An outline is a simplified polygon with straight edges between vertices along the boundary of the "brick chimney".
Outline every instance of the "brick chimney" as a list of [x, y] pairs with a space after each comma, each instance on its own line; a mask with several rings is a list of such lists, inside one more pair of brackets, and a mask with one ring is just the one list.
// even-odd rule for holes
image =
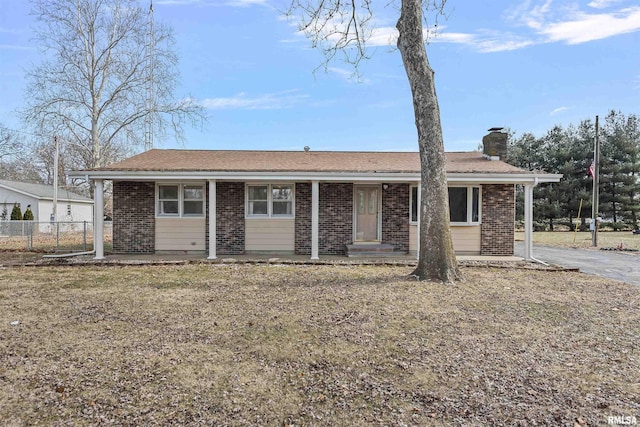
[[502, 127], [493, 127], [488, 130], [489, 134], [485, 135], [482, 140], [483, 146], [483, 154], [491, 160], [498, 160], [507, 161], [507, 144], [508, 134], [504, 132]]

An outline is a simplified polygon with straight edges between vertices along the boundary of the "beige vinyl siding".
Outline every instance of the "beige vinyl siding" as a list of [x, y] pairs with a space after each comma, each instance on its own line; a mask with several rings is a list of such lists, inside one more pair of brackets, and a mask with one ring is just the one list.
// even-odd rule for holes
[[410, 224], [409, 229], [409, 252], [413, 254], [417, 254], [418, 238], [417, 234], [418, 232], [418, 228], [416, 224]]
[[458, 255], [476, 255], [480, 254], [481, 248], [481, 225], [475, 226], [451, 226], [452, 240], [453, 240], [454, 250]]
[[[481, 229], [480, 224], [476, 226], [451, 226], [452, 238], [455, 252], [459, 255], [474, 254], [480, 254], [481, 248]], [[415, 254], [418, 246], [417, 225], [414, 224], [410, 225], [409, 247], [409, 251]]]
[[291, 219], [245, 219], [245, 249], [248, 251], [258, 251], [291, 252], [295, 251], [295, 221], [292, 217]]
[[159, 251], [166, 250], [193, 251], [205, 251], [206, 221], [204, 217], [192, 218], [181, 218], [175, 217], [169, 218], [157, 217], [155, 228], [155, 249]]

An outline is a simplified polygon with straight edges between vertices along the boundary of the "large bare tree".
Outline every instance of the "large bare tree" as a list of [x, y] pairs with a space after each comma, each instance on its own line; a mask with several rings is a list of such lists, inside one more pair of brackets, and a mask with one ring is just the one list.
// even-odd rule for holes
[[[421, 162], [420, 247], [418, 266], [412, 274], [422, 280], [450, 283], [462, 279], [454, 253], [450, 230], [448, 191], [446, 179], [445, 157], [439, 107], [435, 88], [434, 73], [428, 60], [423, 29], [425, 11], [442, 14], [445, 0], [398, 0], [400, 4], [400, 14], [396, 27], [398, 31], [397, 47], [401, 55], [411, 89]], [[367, 58], [367, 42], [373, 31], [371, 24], [374, 16], [372, 0], [291, 0], [290, 15], [302, 14], [300, 29], [311, 39], [313, 46], [321, 49], [327, 61], [332, 60], [339, 53], [343, 54], [343, 59], [357, 67], [361, 60]]]
[[18, 153], [20, 149], [20, 145], [17, 138], [14, 133], [9, 129], [5, 127], [0, 123], [0, 163], [6, 158]]
[[150, 7], [142, 8], [136, 0], [32, 0], [32, 13], [39, 22], [34, 36], [42, 53], [43, 60], [29, 71], [24, 118], [34, 131], [45, 136], [39, 144], [50, 144], [56, 134], [65, 146], [64, 151], [68, 168], [91, 168], [100, 167], [127, 156], [141, 147], [150, 131], [161, 138], [171, 135], [181, 139], [185, 122], [203, 119], [202, 108], [188, 98], [176, 100], [173, 93], [178, 80], [177, 59], [174, 49], [172, 30], [164, 25], [150, 25]]

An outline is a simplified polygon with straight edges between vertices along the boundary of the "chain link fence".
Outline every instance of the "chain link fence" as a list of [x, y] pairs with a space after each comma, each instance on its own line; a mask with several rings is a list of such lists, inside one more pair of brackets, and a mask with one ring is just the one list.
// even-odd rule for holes
[[[93, 223], [85, 221], [71, 221], [49, 222], [0, 220], [0, 250], [11, 251], [23, 251], [53, 253], [62, 253], [83, 252], [93, 250]], [[112, 224], [109, 220], [104, 222], [104, 234], [105, 250], [110, 250], [112, 239]]]

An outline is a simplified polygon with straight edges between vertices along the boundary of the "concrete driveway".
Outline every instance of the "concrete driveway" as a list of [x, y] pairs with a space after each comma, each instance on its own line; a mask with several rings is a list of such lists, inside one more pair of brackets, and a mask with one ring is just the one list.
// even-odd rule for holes
[[[617, 280], [636, 285], [640, 285], [640, 253], [636, 252], [606, 251], [594, 249], [581, 249], [563, 248], [535, 245], [533, 246], [533, 257], [546, 263], [571, 267], [579, 268], [581, 272], [592, 274]], [[524, 256], [524, 242], [516, 242], [515, 247], [515, 254], [519, 256]]]

